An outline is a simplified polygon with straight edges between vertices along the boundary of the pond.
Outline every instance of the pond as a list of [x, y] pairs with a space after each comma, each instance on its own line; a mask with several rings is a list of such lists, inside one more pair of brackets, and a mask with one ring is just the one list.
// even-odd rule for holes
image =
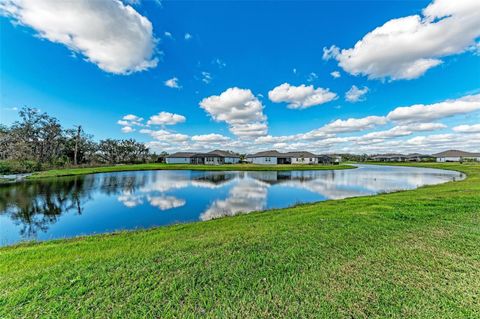
[[368, 195], [416, 188], [423, 185], [428, 185], [463, 179], [463, 174], [451, 171], [421, 168], [366, 165], [360, 165], [355, 169], [345, 170], [301, 171], [246, 171], [242, 172], [226, 171], [144, 171], [105, 173], [43, 180], [0, 186], [0, 245], [7, 245], [26, 240], [43, 240], [109, 232], [119, 230], [143, 228], [180, 223], [210, 220], [216, 218], [267, 209], [286, 207], [301, 203]]

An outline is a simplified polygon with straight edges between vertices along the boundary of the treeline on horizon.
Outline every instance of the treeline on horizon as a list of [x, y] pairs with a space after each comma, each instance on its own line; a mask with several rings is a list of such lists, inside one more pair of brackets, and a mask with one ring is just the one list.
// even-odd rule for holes
[[[64, 128], [56, 118], [34, 108], [24, 107], [19, 112], [20, 119], [10, 126], [0, 125], [0, 174], [6, 174], [27, 173], [49, 169], [60, 168], [97, 166], [104, 165], [163, 162], [167, 152], [153, 153], [143, 144], [132, 139], [106, 139], [96, 142], [91, 134], [87, 134], [80, 125], [73, 128]], [[368, 155], [340, 154], [344, 161], [358, 161], [362, 162], [368, 160]], [[240, 155], [245, 158], [245, 153]]]
[[151, 152], [144, 144], [133, 139], [106, 139], [95, 142], [92, 135], [86, 133], [81, 126], [70, 128], [64, 128], [56, 118], [33, 108], [25, 107], [19, 111], [20, 119], [10, 126], [0, 125], [0, 174], [24, 173], [54, 168], [62, 168], [76, 166], [85, 166], [109, 164], [121, 164], [158, 162], [162, 160], [166, 153], [158, 155]]

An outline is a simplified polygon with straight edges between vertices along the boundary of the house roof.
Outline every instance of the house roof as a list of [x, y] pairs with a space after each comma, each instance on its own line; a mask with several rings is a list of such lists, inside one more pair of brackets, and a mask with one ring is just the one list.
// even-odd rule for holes
[[209, 152], [203, 155], [212, 155], [222, 157], [229, 157], [240, 158], [240, 156], [230, 151], [219, 150], [216, 150]]
[[284, 158], [282, 157], [302, 158], [314, 158], [319, 157], [324, 155], [317, 155], [307, 151], [298, 151], [282, 153], [275, 150], [270, 150], [268, 151], [264, 151], [253, 154], [251, 154], [247, 155], [247, 158], [260, 157], [277, 157]]
[[189, 152], [178, 152], [171, 154], [165, 157], [172, 158], [188, 158], [193, 157], [199, 153]]
[[407, 155], [408, 158], [431, 158], [434, 156], [430, 155], [417, 153], [412, 153]]
[[215, 150], [207, 153], [191, 152], [178, 152], [171, 154], [166, 157], [171, 158], [182, 158], [201, 157], [209, 156], [216, 157], [233, 157], [238, 158], [240, 157], [236, 154], [232, 152], [220, 150]]
[[250, 158], [255, 157], [280, 157], [285, 154], [283, 154], [275, 150], [268, 150], [270, 151], [265, 151], [254, 153], [256, 154], [250, 154], [246, 156]]
[[374, 158], [392, 158], [407, 157], [406, 155], [400, 154], [378, 154], [371, 157]]
[[283, 156], [293, 157], [302, 158], [314, 158], [319, 156], [307, 151], [299, 151], [297, 152], [288, 152], [283, 154]]
[[480, 157], [480, 153], [473, 153], [457, 150], [448, 150], [446, 151], [434, 154], [432, 156], [439, 158], [440, 157]]

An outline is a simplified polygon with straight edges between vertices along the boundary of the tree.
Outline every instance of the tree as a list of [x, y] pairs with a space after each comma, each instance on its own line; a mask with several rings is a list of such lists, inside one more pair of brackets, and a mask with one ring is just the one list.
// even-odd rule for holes
[[3, 171], [9, 172], [20, 171], [24, 172], [40, 169], [41, 164], [47, 163], [51, 166], [62, 166], [67, 163], [80, 164], [91, 164], [98, 161], [112, 164], [117, 163], [124, 163], [145, 162], [151, 160], [149, 149], [143, 144], [132, 139], [120, 140], [109, 139], [103, 140], [98, 144], [93, 141], [93, 136], [86, 134], [80, 125], [70, 129], [63, 129], [59, 121], [55, 118], [34, 108], [24, 107], [19, 112], [20, 120], [13, 123], [11, 127], [0, 125], [0, 160], [10, 160], [14, 164], [21, 164], [20, 169], [14, 168], [8, 163], [2, 166]]
[[61, 126], [57, 119], [45, 113], [40, 113], [38, 109], [23, 107], [19, 113], [21, 119], [13, 124], [9, 133], [9, 148], [11, 153], [8, 154], [8, 158], [24, 160], [35, 160], [41, 162], [50, 162], [59, 157], [62, 150], [63, 140], [63, 131]]
[[74, 165], [85, 164], [94, 161], [94, 157], [98, 147], [96, 143], [93, 140], [93, 136], [85, 133], [82, 127], [79, 126], [75, 129], [69, 129], [65, 130], [66, 141], [65, 142], [65, 149], [64, 153], [68, 159], [72, 161]]

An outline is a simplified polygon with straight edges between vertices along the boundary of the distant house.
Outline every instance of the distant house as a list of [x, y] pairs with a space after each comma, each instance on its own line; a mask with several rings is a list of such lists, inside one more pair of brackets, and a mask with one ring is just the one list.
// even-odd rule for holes
[[301, 151], [299, 152], [289, 152], [284, 154], [286, 161], [290, 163], [291, 164], [318, 164], [318, 155], [305, 151]]
[[255, 164], [303, 164], [337, 164], [341, 161], [341, 157], [336, 156], [324, 155], [317, 155], [307, 151], [302, 151], [290, 152], [282, 153], [275, 150], [268, 151], [264, 151], [253, 154], [247, 155], [247, 162]]
[[406, 160], [412, 162], [433, 161], [434, 159], [435, 158], [431, 155], [427, 155], [418, 153], [411, 153], [413, 154], [409, 154], [406, 156]]
[[450, 150], [446, 151], [431, 155], [436, 158], [437, 163], [438, 162], [453, 162], [474, 161], [480, 161], [480, 153], [474, 153], [466, 152], [458, 150]]
[[176, 152], [165, 157], [165, 160], [167, 164], [204, 164], [202, 163], [196, 163], [196, 161], [200, 158], [195, 158], [196, 153], [188, 152]]
[[371, 157], [371, 159], [375, 161], [386, 162], [403, 162], [407, 160], [407, 156], [400, 154], [379, 154]]
[[[283, 154], [275, 150], [272, 150], [268, 151], [264, 151], [253, 154], [247, 155], [246, 160], [247, 158], [247, 162], [255, 164], [285, 164], [286, 158], [281, 156], [283, 155]], [[280, 157], [280, 162], [279, 160]]]
[[207, 153], [180, 152], [179, 152], [166, 156], [166, 164], [203, 164], [212, 165], [231, 164], [235, 164], [240, 162], [240, 156], [232, 152], [219, 150], [215, 150]]
[[205, 160], [204, 161], [205, 164], [215, 165], [228, 164], [236, 164], [240, 162], [240, 156], [232, 152], [219, 150], [216, 150], [203, 154]]

